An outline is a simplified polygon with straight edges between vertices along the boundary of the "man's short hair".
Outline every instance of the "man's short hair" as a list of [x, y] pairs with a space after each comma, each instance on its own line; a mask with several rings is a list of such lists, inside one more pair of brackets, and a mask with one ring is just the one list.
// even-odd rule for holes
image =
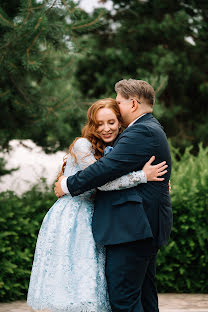
[[146, 81], [133, 79], [123, 79], [115, 84], [115, 89], [116, 93], [120, 93], [124, 98], [129, 99], [130, 97], [134, 97], [139, 98], [137, 99], [144, 98], [145, 99], [147, 104], [153, 106], [155, 102], [155, 92], [152, 86], [148, 83]]

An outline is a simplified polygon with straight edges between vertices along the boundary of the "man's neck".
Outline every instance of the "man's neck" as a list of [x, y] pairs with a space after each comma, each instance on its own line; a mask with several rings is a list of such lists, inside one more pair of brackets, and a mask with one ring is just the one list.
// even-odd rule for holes
[[134, 116], [132, 116], [131, 121], [130, 121], [128, 126], [133, 123], [135, 122], [133, 121], [135, 121], [144, 115], [148, 113], [152, 113], [152, 110], [145, 110], [143, 111], [138, 114]]
[[137, 120], [147, 114], [145, 113], [141, 115], [140, 115], [136, 118], [130, 123], [129, 123], [128, 127], [134, 124]]

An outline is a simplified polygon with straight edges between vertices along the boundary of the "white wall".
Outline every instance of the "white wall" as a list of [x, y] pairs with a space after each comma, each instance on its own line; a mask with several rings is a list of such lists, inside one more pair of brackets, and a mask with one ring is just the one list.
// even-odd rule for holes
[[0, 157], [4, 157], [7, 163], [6, 168], [9, 169], [16, 167], [20, 167], [20, 169], [8, 175], [2, 176], [0, 184], [0, 192], [4, 191], [9, 190], [15, 191], [17, 194], [21, 194], [25, 191], [31, 189], [31, 186], [39, 182], [41, 177], [46, 178], [48, 185], [52, 185], [54, 182], [63, 162], [63, 158], [66, 153], [64, 152], [58, 152], [54, 154], [47, 154], [31, 140], [13, 140], [10, 142], [11, 150], [9, 153], [4, 154], [0, 153]]

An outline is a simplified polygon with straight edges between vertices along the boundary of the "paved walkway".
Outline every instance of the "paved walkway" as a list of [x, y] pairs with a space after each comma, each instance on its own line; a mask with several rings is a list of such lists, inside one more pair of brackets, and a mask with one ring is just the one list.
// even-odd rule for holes
[[[160, 308], [160, 312], [208, 312], [208, 294], [160, 294], [159, 297]], [[27, 306], [25, 302], [24, 302], [16, 301], [18, 302], [8, 303], [1, 303], [0, 306], [0, 312], [31, 312], [35, 310], [33, 310]]]

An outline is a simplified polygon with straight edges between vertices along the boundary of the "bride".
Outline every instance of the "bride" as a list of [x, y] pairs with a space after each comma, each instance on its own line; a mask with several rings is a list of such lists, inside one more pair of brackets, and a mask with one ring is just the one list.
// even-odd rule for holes
[[[44, 218], [38, 236], [31, 275], [27, 299], [27, 304], [37, 310], [41, 310], [48, 309], [55, 312], [110, 312], [111, 310], [109, 302], [105, 277], [105, 251], [104, 247], [96, 244], [93, 238], [91, 224], [94, 206], [93, 205], [93, 195], [97, 190], [91, 190], [81, 195], [74, 197], [70, 195], [66, 195], [58, 199], [50, 209]], [[77, 171], [82, 170], [102, 157], [110, 150], [109, 145], [114, 141], [121, 131], [122, 122], [118, 106], [114, 99], [109, 98], [97, 101], [88, 109], [88, 121], [82, 132], [82, 137], [77, 139], [70, 145], [67, 161], [64, 161], [60, 175], [64, 174], [66, 176], [74, 175]], [[160, 176], [166, 173], [164, 162], [155, 166], [150, 166], [155, 157], [152, 157], [145, 165], [141, 171], [130, 173], [98, 188], [103, 191], [116, 190], [133, 187], [141, 183], [145, 183], [148, 181], [159, 181], [164, 180]]]

